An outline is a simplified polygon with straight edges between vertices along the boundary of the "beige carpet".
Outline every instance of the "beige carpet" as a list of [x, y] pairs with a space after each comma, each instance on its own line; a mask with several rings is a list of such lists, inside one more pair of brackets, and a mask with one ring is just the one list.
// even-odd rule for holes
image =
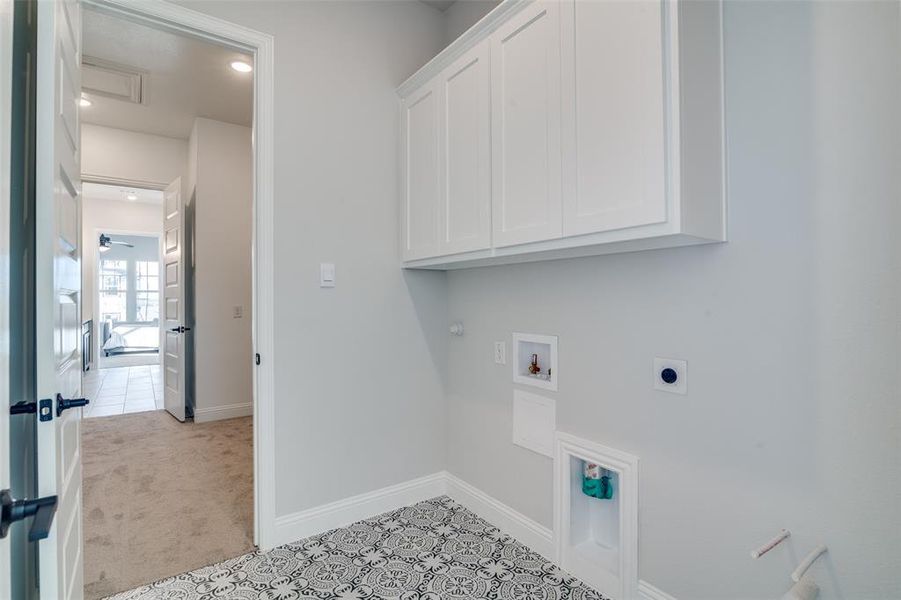
[[82, 430], [85, 561], [85, 599], [95, 599], [246, 553], [253, 548], [252, 421], [249, 417], [202, 424], [180, 423], [163, 410], [84, 420]]

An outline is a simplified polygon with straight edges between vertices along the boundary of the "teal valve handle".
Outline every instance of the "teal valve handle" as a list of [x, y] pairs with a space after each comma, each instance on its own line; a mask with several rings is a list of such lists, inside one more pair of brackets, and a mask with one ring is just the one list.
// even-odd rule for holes
[[594, 498], [603, 499], [613, 499], [615, 487], [612, 478], [608, 476], [604, 476], [599, 479], [594, 479], [582, 476], [582, 492], [586, 495]]
[[601, 484], [602, 491], [602, 495], [598, 497], [604, 499], [612, 499], [614, 494], [614, 485], [612, 479], [608, 476], [604, 476], [601, 478], [602, 486]]

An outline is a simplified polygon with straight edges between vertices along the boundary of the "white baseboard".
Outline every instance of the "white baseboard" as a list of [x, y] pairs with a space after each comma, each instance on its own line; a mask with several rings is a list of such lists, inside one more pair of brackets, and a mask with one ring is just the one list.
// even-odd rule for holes
[[444, 472], [431, 475], [341, 500], [296, 513], [276, 518], [274, 536], [276, 546], [289, 543], [383, 513], [447, 493]]
[[[553, 531], [542, 525], [448, 472], [441, 472], [277, 518], [274, 530], [274, 546], [286, 544], [428, 499], [446, 494], [468, 509], [529, 547], [549, 560], [555, 560]], [[677, 600], [673, 597], [641, 579], [638, 584], [638, 600]]]
[[554, 547], [552, 530], [538, 523], [469, 484], [450, 473], [445, 473], [448, 495], [459, 503], [540, 554], [549, 560], [554, 560]]
[[202, 423], [239, 417], [252, 416], [253, 412], [253, 404], [250, 402], [246, 403], [226, 405], [217, 407], [197, 408], [194, 409], [194, 423]]
[[676, 600], [674, 597], [666, 593], [643, 580], [639, 580], [638, 591], [639, 600]]

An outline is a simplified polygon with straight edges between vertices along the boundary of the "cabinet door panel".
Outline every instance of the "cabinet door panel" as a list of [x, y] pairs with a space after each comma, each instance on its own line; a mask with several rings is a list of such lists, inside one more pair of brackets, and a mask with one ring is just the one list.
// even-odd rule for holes
[[491, 174], [490, 137], [490, 69], [489, 60], [490, 46], [486, 40], [444, 71], [441, 80], [443, 117], [441, 121], [442, 151], [441, 171], [442, 181], [441, 241], [442, 255], [490, 248]]
[[403, 189], [403, 259], [407, 260], [437, 256], [440, 252], [438, 230], [439, 204], [438, 117], [438, 97], [434, 84], [429, 84], [403, 101], [402, 108], [402, 137], [404, 148]]
[[495, 246], [506, 246], [561, 237], [562, 229], [560, 162], [560, 38], [558, 3], [554, 2], [536, 2], [519, 13], [491, 36], [492, 84], [493, 214], [493, 238]]
[[665, 85], [663, 3], [645, 0], [566, 1], [561, 8], [563, 39], [563, 118], [565, 135], [564, 170], [565, 187], [563, 235], [576, 235], [663, 222], [667, 219], [666, 144], [665, 112], [668, 108]]

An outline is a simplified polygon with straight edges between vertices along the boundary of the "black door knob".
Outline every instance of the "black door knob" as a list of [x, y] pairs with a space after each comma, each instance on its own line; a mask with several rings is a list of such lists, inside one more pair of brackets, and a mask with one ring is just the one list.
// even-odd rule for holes
[[29, 542], [47, 538], [57, 506], [57, 495], [29, 500], [13, 500], [8, 489], [0, 491], [0, 538], [5, 538], [12, 523], [34, 516], [34, 520], [29, 531]]
[[68, 399], [63, 398], [61, 394], [57, 394], [56, 399], [57, 402], [56, 407], [56, 416], [59, 417], [63, 411], [70, 408], [82, 407], [89, 404], [90, 400], [86, 398]]

